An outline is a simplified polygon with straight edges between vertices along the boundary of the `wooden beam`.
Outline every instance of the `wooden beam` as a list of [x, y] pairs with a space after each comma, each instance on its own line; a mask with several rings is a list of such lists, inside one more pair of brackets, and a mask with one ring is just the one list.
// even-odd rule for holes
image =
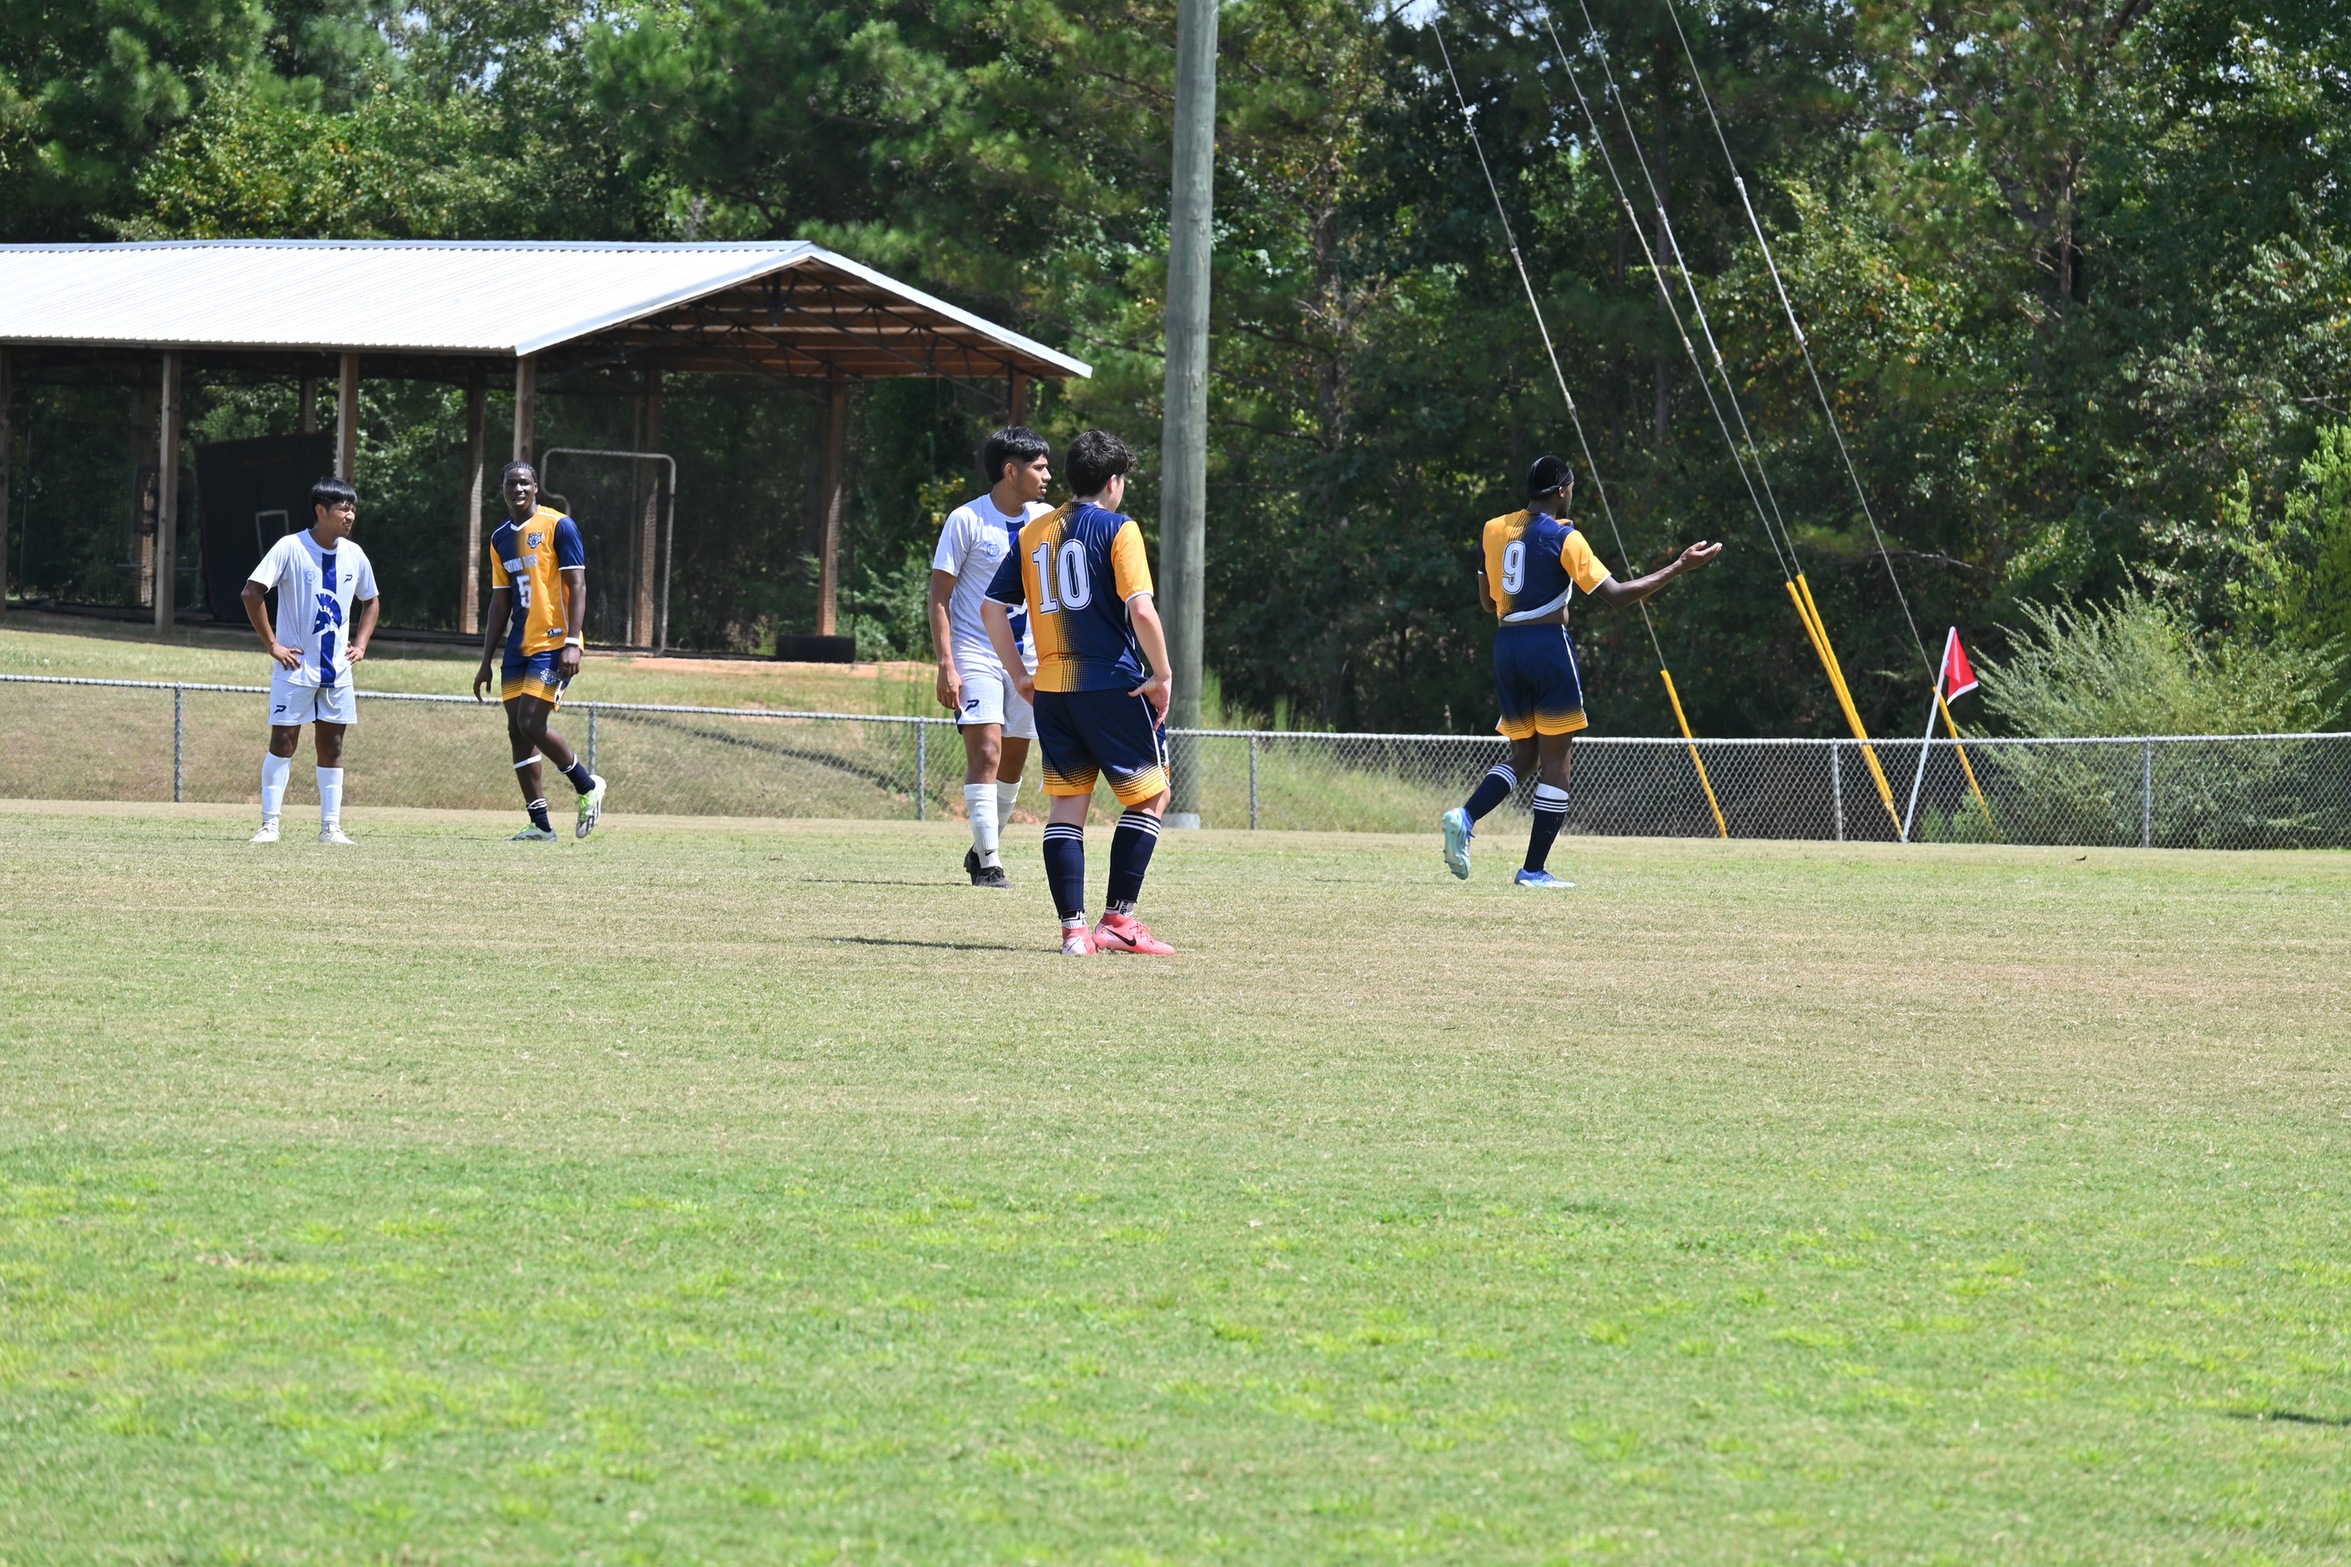
[[182, 411], [181, 355], [177, 350], [163, 353], [159, 424], [154, 587], [154, 623], [159, 635], [172, 635], [176, 619], [176, 549], [178, 521], [180, 434]]
[[848, 390], [846, 382], [835, 381], [829, 386], [824, 458], [823, 529], [820, 556], [817, 635], [837, 635], [839, 556], [843, 504]]
[[154, 600], [156, 473], [152, 460], [159, 418], [157, 377], [150, 373], [147, 363], [138, 366], [138, 383], [130, 396], [130, 463], [133, 480], [129, 526], [131, 558], [134, 563], [133, 602], [138, 608], [152, 608]]
[[7, 597], [7, 570], [10, 518], [12, 433], [11, 414], [12, 392], [12, 368], [8, 348], [0, 345], [0, 614], [5, 614]]
[[515, 403], [513, 433], [513, 461], [535, 463], [536, 361], [534, 356], [519, 356], [516, 361], [515, 382]]
[[458, 624], [461, 633], [471, 636], [480, 633], [480, 588], [483, 571], [483, 539], [482, 530], [485, 478], [485, 437], [487, 390], [483, 374], [477, 369], [467, 393], [467, 424], [466, 467], [461, 534], [463, 540]]
[[1028, 377], [1018, 371], [1009, 372], [1009, 424], [1017, 426], [1026, 422]]
[[351, 483], [355, 476], [359, 417], [358, 407], [359, 355], [353, 351], [340, 354], [338, 383], [336, 476]]
[[[654, 641], [655, 570], [665, 468], [660, 463], [635, 463], [637, 499], [633, 580], [629, 634], [631, 645], [651, 646]], [[661, 371], [645, 370], [637, 411], [635, 449], [642, 451], [661, 450]]]
[[315, 433], [317, 428], [316, 404], [317, 390], [317, 379], [311, 376], [304, 376], [299, 380], [298, 405], [298, 431], [303, 434]]

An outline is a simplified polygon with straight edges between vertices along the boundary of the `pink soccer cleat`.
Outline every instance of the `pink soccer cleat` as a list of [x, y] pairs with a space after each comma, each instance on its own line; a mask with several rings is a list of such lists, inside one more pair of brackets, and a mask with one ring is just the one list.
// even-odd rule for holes
[[1118, 952], [1148, 955], [1173, 955], [1175, 950], [1171, 945], [1153, 936], [1146, 926], [1131, 914], [1109, 913], [1095, 928], [1092, 938], [1094, 950], [1100, 952]]
[[1083, 924], [1066, 926], [1062, 929], [1063, 940], [1061, 949], [1062, 955], [1092, 955], [1097, 949], [1094, 938]]

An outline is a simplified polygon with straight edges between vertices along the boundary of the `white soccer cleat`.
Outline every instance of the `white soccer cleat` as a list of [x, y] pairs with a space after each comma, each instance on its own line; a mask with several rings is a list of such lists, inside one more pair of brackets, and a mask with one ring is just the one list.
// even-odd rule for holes
[[353, 846], [353, 841], [343, 830], [339, 822], [329, 822], [322, 825], [318, 840], [322, 844], [342, 846]]
[[511, 836], [510, 842], [560, 842], [559, 836], [551, 826], [543, 828], [534, 824]]
[[602, 776], [592, 774], [593, 787], [588, 793], [579, 797], [575, 837], [583, 839], [590, 835], [599, 822], [607, 788], [606, 781]]
[[253, 844], [272, 844], [280, 841], [280, 823], [276, 817], [264, 818], [259, 829], [248, 841]]
[[1443, 838], [1443, 858], [1448, 869], [1458, 878], [1467, 880], [1471, 873], [1469, 846], [1474, 834], [1473, 825], [1464, 809], [1457, 807], [1446, 812], [1441, 819]]

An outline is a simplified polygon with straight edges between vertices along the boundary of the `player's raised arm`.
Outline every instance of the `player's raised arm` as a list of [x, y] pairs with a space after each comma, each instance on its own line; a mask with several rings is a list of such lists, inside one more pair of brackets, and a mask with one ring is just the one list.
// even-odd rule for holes
[[1612, 577], [1604, 578], [1588, 589], [1592, 597], [1612, 607], [1636, 604], [1651, 596], [1676, 577], [1703, 568], [1720, 555], [1723, 546], [1717, 542], [1700, 541], [1687, 547], [1671, 562], [1655, 571], [1629, 581], [1619, 581]]

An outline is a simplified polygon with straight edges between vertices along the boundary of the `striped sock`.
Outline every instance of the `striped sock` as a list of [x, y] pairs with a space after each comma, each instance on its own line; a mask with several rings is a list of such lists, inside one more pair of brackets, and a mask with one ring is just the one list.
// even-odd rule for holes
[[1464, 806], [1465, 812], [1474, 823], [1497, 807], [1515, 791], [1519, 781], [1517, 775], [1507, 761], [1496, 764], [1480, 781]]
[[1158, 818], [1140, 810], [1128, 810], [1122, 814], [1114, 833], [1105, 906], [1109, 912], [1131, 914], [1134, 910], [1162, 825]]
[[1532, 821], [1525, 870], [1540, 871], [1545, 868], [1548, 855], [1565, 822], [1568, 800], [1567, 791], [1539, 782], [1534, 791]]
[[1083, 923], [1085, 869], [1084, 828], [1076, 824], [1049, 824], [1044, 831], [1043, 854], [1048, 885], [1061, 921], [1066, 926]]
[[552, 830], [547, 801], [543, 796], [529, 802], [526, 809], [533, 824], [541, 830]]

